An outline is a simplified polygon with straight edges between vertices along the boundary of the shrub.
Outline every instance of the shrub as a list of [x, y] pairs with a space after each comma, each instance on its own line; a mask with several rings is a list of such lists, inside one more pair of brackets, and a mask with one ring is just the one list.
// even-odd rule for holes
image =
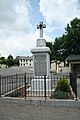
[[56, 91], [52, 91], [51, 96], [51, 98], [62, 99], [66, 99], [71, 98], [70, 93], [70, 87], [68, 83], [68, 80], [64, 78], [60, 78], [62, 79], [58, 80], [56, 89], [54, 90]]
[[11, 92], [10, 97], [17, 97], [21, 96], [21, 93], [16, 91], [12, 93]]
[[70, 88], [68, 82], [68, 80], [64, 78], [62, 78], [57, 82], [57, 86], [56, 91], [57, 91], [70, 92]]
[[54, 92], [54, 98], [59, 99], [68, 99], [68, 93], [66, 92], [61, 91], [58, 91]]

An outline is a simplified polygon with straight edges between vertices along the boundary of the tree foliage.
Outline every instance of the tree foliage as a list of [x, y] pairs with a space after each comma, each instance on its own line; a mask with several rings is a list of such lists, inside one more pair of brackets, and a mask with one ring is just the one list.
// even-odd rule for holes
[[50, 48], [50, 61], [53, 60], [53, 43], [51, 42], [46, 42], [46, 46]]
[[51, 48], [52, 53], [51, 58], [54, 58], [52, 59], [57, 60], [64, 61], [68, 55], [73, 54], [80, 54], [80, 19], [76, 18], [74, 19], [69, 23], [71, 24], [67, 24], [67, 27], [65, 29], [65, 33], [61, 36], [63, 37], [56, 38], [53, 45], [52, 46], [52, 50]]
[[13, 56], [10, 54], [7, 58], [8, 60], [13, 59]]
[[6, 61], [6, 65], [9, 67], [14, 66], [14, 60], [12, 59], [7, 59]]
[[0, 60], [0, 64], [6, 64], [6, 62], [5, 57], [1, 57]]
[[4, 64], [9, 67], [14, 66], [19, 66], [19, 60], [12, 58], [14, 57], [10, 54], [7, 58], [6, 60], [5, 57], [1, 57], [0, 60], [0, 64]]

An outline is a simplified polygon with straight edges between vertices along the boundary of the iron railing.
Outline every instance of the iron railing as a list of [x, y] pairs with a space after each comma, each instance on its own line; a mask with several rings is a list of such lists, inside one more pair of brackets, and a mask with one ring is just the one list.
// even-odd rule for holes
[[29, 76], [25, 73], [21, 74], [17, 74], [9, 76], [0, 76], [0, 96], [8, 96], [21, 97], [25, 97], [23, 98], [30, 97], [45, 97], [46, 100], [46, 97], [51, 97], [52, 91], [54, 91], [56, 88], [58, 80], [62, 79], [60, 78], [65, 78], [69, 81], [67, 82], [71, 84], [70, 79], [70, 74], [56, 74], [52, 76]]

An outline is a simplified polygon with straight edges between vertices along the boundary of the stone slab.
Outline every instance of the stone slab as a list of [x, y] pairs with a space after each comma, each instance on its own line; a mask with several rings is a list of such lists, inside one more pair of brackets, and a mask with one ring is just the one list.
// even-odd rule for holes
[[42, 76], [47, 74], [46, 61], [46, 55], [44, 54], [45, 55], [40, 54], [42, 55], [34, 55], [34, 63], [35, 75], [37, 76], [41, 76], [42, 74]]
[[[36, 92], [45, 91], [45, 82], [43, 77], [43, 79], [38, 77], [37, 81], [36, 79], [32, 79], [31, 82], [31, 88], [28, 89], [28, 91], [32, 91]], [[46, 91], [51, 91], [51, 79], [46, 79]]]
[[45, 52], [50, 53], [50, 51], [49, 47], [34, 47], [36, 48], [32, 48], [31, 51], [30, 49], [31, 53], [40, 53], [38, 52], [43, 53], [47, 53]]
[[36, 47], [45, 47], [46, 46], [46, 42], [45, 39], [37, 39]]

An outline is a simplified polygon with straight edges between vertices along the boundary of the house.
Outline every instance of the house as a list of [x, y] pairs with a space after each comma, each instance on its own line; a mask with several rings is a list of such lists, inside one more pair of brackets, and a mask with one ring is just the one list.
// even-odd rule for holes
[[70, 70], [73, 74], [77, 74], [77, 76], [80, 76], [80, 55], [70, 55], [66, 58], [65, 62], [66, 60], [66, 62], [69, 66]]
[[19, 65], [20, 67], [23, 66], [21, 67], [26, 66], [33, 67], [33, 56], [29, 57], [30, 56], [25, 57], [27, 56], [18, 56], [15, 58], [19, 60]]

